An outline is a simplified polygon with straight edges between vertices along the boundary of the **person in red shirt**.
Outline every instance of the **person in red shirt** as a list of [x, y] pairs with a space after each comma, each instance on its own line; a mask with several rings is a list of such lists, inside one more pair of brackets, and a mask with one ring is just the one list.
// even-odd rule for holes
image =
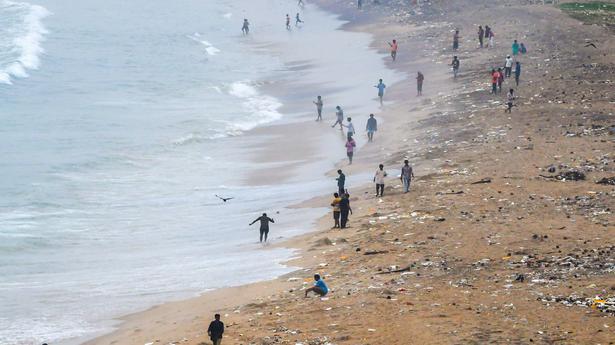
[[394, 38], [391, 43], [389, 43], [390, 48], [391, 46], [391, 56], [393, 61], [397, 60], [396, 59], [396, 56], [398, 48], [398, 45], [396, 40]]
[[502, 86], [504, 79], [504, 70], [503, 72], [502, 68], [498, 68], [498, 72], [499, 76], [498, 81], [498, 91], [500, 94], [502, 90]]
[[492, 80], [492, 94], [496, 94], [497, 92], [497, 88], [498, 82], [500, 77], [498, 71], [497, 71], [494, 69], [493, 68], [491, 72]]

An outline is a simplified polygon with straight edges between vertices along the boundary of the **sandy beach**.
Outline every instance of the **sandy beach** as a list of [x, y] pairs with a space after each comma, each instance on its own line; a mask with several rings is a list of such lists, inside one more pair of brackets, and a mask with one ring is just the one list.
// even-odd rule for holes
[[[318, 0], [319, 5], [349, 21], [344, 29], [371, 33], [374, 37], [373, 48], [387, 52], [387, 41], [396, 38], [400, 45], [397, 61], [387, 61], [388, 66], [407, 78], [388, 87], [380, 117], [383, 121], [373, 143], [362, 146], [352, 167], [342, 160], [336, 164], [349, 175], [372, 174], [381, 162], [388, 172], [384, 197], [375, 197], [371, 182], [350, 190], [353, 212], [348, 230], [333, 229], [329, 214], [319, 221], [313, 232], [274, 245], [297, 248], [300, 255], [287, 264], [303, 268], [275, 280], [214, 291], [192, 299], [168, 303], [123, 318], [116, 332], [85, 342], [89, 345], [211, 344], [206, 331], [214, 313], [220, 313], [227, 327], [222, 344], [615, 344], [615, 306], [600, 301], [615, 297], [615, 187], [611, 181], [615, 174], [615, 40], [613, 27], [584, 24], [553, 5], [531, 4], [527, 1], [421, 1], [421, 7], [402, 1], [380, 1], [381, 5], [367, 4], [358, 12], [354, 2]], [[281, 143], [276, 150], [259, 153], [259, 160], [287, 162], [304, 148], [304, 159], [319, 159], [319, 151], [337, 138], [303, 148], [292, 137], [282, 136], [290, 129], [273, 127], [258, 129], [254, 135], [268, 135]], [[502, 66], [515, 38], [528, 47], [528, 53], [517, 57], [523, 68], [518, 88], [513, 78], [505, 79], [502, 94], [490, 95], [491, 68]], [[313, 273], [320, 273], [331, 290], [325, 298], [303, 297], [303, 290], [311, 285]], [[409, 159], [416, 175], [409, 194], [404, 194], [398, 177], [404, 159]], [[478, 48], [477, 25], [490, 25], [496, 34], [496, 47]], [[317, 195], [297, 207], [327, 207], [331, 197]], [[517, 96], [511, 114], [504, 113], [507, 89], [514, 88]], [[460, 75], [455, 81], [448, 65], [455, 54], [461, 59]], [[423, 96], [416, 97], [415, 75], [420, 70], [425, 76]], [[276, 176], [256, 176], [256, 180], [287, 179], [292, 175], [292, 165]], [[459, 28], [461, 36], [459, 51], [452, 52], [452, 35]], [[327, 173], [335, 192], [335, 170]]]

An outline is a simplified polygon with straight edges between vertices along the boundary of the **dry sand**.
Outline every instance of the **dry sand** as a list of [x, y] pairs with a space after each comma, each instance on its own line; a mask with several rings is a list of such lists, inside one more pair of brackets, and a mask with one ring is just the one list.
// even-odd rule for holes
[[[307, 268], [273, 281], [216, 291], [191, 300], [165, 304], [127, 318], [118, 331], [86, 344], [210, 344], [205, 331], [214, 311], [220, 312], [227, 327], [223, 344], [558, 344], [613, 344], [615, 340], [615, 317], [610, 313], [569, 302], [565, 299], [615, 296], [615, 186], [595, 183], [600, 179], [614, 176], [615, 127], [615, 41], [612, 31], [602, 27], [582, 25], [551, 6], [527, 5], [527, 1], [425, 1], [420, 14], [404, 15], [411, 7], [404, 1], [384, 1], [377, 8], [370, 4], [360, 14], [353, 10], [354, 2], [321, 0], [322, 5], [353, 20], [347, 29], [367, 31], [375, 35], [375, 47], [397, 36], [400, 41], [399, 60], [390, 66], [413, 76], [419, 67], [426, 75], [424, 96], [416, 99], [414, 80], [388, 88], [397, 102], [384, 111], [387, 125], [376, 135], [376, 142], [361, 149], [349, 174], [385, 163], [390, 176], [384, 198], [374, 198], [372, 188], [353, 191], [351, 229], [331, 230], [329, 217], [321, 221], [317, 232], [294, 239], [285, 245], [303, 248], [303, 256], [293, 263]], [[504, 114], [504, 95], [489, 95], [490, 67], [502, 64], [514, 38], [528, 45], [529, 54], [521, 57], [523, 71], [513, 114]], [[461, 29], [461, 76], [454, 82], [446, 66], [451, 57], [451, 39], [454, 28]], [[332, 291], [326, 299], [302, 298], [314, 272], [321, 272]], [[410, 194], [402, 194], [397, 172], [405, 156], [413, 162], [417, 176]], [[490, 24], [496, 32], [497, 48], [478, 49], [475, 31], [478, 25]], [[574, 181], [548, 178], [572, 170], [584, 172], [586, 180]], [[598, 43], [598, 48], [584, 47], [586, 37]], [[316, 197], [310, 204], [329, 200]], [[474, 184], [487, 177], [490, 182]], [[514, 87], [507, 79], [505, 88]]]

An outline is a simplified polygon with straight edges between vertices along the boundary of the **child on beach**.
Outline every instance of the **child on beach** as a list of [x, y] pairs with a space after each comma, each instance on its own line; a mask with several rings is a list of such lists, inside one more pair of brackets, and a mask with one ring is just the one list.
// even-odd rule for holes
[[298, 13], [296, 13], [296, 24], [294, 25], [298, 26], [300, 23], [304, 23], [300, 18], [300, 14]]
[[350, 138], [355, 134], [355, 130], [354, 126], [350, 117], [348, 117], [347, 120], [348, 125], [342, 125], [347, 128], [347, 137]]
[[367, 119], [366, 129], [368, 137], [368, 141], [371, 142], [373, 141], [373, 136], [375, 131], [376, 133], [377, 129], [377, 121], [374, 117], [374, 114], [370, 114], [368, 121]]
[[347, 152], [347, 156], [349, 160], [349, 165], [351, 165], [352, 164], [354, 149], [356, 147], [356, 143], [352, 137], [353, 136], [348, 136], [347, 141], [345, 145]]
[[521, 54], [525, 54], [527, 53], [527, 49], [524, 44], [525, 43], [520, 43], [520, 50]]
[[332, 126], [333, 129], [338, 123], [340, 126], [340, 130], [343, 130], [343, 122], [344, 114], [342, 109], [340, 106], [336, 106], [336, 121]]
[[380, 196], [381, 197], [383, 196], [384, 188], [384, 180], [387, 175], [386, 171], [383, 170], [384, 167], [383, 164], [380, 164], [378, 169], [375, 174], [373, 180], [375, 182], [376, 186], [376, 197]]
[[380, 102], [381, 107], [383, 104], [383, 99], [384, 91], [386, 87], [386, 85], [384, 84], [382, 79], [379, 79], [379, 83], [375, 86], [378, 90], [378, 95]]
[[457, 56], [454, 56], [451, 65], [453, 70], [454, 78], [456, 79], [458, 75], [460, 64], [460, 62]]
[[416, 79], [417, 81], [417, 96], [422, 96], [422, 90], [424, 78], [424, 75], [419, 71], [418, 71]]
[[515, 98], [514, 94], [514, 90], [511, 88], [507, 96], [507, 110], [506, 108], [505, 112], [511, 113], [512, 108], [513, 106], [513, 102]]
[[319, 96], [321, 95], [317, 96], [317, 100], [312, 102], [316, 105], [317, 109], [317, 113], [318, 115], [316, 121], [322, 121], [322, 116], [323, 102], [321, 96]]
[[305, 298], [307, 298], [309, 292], [313, 292], [321, 296], [322, 297], [326, 295], [328, 293], [329, 289], [321, 278], [319, 274], [315, 274], [314, 277], [315, 282], [313, 287], [309, 288], [305, 290]]
[[341, 200], [341, 198], [338, 193], [334, 193], [334, 198], [331, 204], [333, 208], [334, 227], [332, 228], [339, 228], [340, 226], [340, 211], [339, 204]]
[[393, 61], [397, 60], [396, 59], [396, 56], [398, 48], [398, 45], [395, 39], [393, 39], [391, 43], [388, 43], [391, 48], [391, 56]]

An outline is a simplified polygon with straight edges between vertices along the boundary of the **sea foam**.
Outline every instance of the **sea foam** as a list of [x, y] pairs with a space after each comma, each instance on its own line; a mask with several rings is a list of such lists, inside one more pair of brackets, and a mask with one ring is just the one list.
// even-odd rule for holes
[[4, 61], [0, 60], [0, 83], [11, 84], [13, 78], [24, 78], [28, 76], [27, 70], [35, 70], [39, 68], [40, 64], [40, 57], [44, 52], [42, 46], [45, 36], [48, 32], [41, 21], [51, 14], [47, 9], [41, 6], [22, 2], [0, 1], [0, 40], [4, 40], [0, 45], [8, 48], [9, 54], [3, 57]]
[[240, 122], [234, 122], [230, 123], [227, 129], [230, 134], [235, 134], [252, 129], [260, 125], [280, 119], [282, 115], [278, 110], [283, 104], [274, 97], [260, 94], [258, 90], [247, 82], [239, 81], [232, 83], [229, 87], [229, 94], [242, 100], [242, 106], [250, 113], [250, 118]]

